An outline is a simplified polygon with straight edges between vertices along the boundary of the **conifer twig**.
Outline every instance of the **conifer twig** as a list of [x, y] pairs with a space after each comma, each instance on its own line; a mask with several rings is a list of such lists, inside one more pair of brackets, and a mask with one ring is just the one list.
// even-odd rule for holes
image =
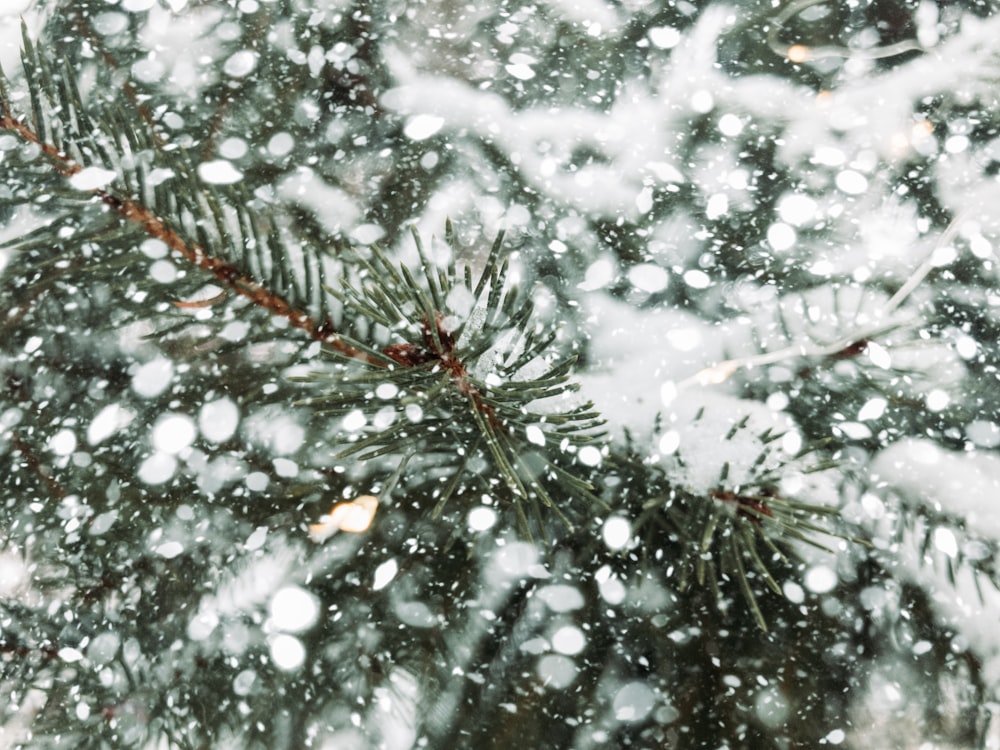
[[[174, 252], [200, 269], [209, 272], [224, 287], [250, 300], [253, 304], [287, 320], [292, 326], [304, 331], [311, 337], [344, 356], [365, 361], [371, 364], [384, 366], [383, 362], [349, 344], [338, 334], [332, 330], [332, 321], [328, 318], [320, 323], [306, 312], [295, 307], [279, 294], [271, 291], [226, 260], [212, 254], [201, 245], [187, 240], [177, 231], [148, 208], [133, 198], [121, 197], [104, 188], [95, 188], [82, 192], [90, 192], [126, 220], [140, 228], [150, 237], [160, 240]], [[68, 178], [83, 172], [85, 167], [48, 142], [12, 113], [6, 98], [0, 98], [0, 129], [14, 133], [25, 142], [37, 146], [48, 158], [56, 171]]]

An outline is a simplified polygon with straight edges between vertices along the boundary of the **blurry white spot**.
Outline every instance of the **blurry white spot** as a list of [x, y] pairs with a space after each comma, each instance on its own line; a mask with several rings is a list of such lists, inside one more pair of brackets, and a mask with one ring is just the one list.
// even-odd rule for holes
[[245, 550], [253, 551], [262, 547], [265, 543], [268, 532], [268, 527], [264, 526], [259, 526], [253, 531], [244, 543]]
[[750, 179], [750, 173], [744, 169], [734, 169], [727, 174], [726, 183], [732, 188], [736, 190], [744, 190], [748, 187]]
[[156, 186], [161, 184], [176, 175], [173, 170], [162, 168], [155, 168], [151, 170], [147, 179], [147, 183], [151, 186]]
[[223, 157], [227, 159], [238, 159], [246, 155], [248, 151], [248, 145], [244, 139], [236, 137], [228, 137], [219, 146], [218, 153]]
[[789, 225], [782, 222], [776, 222], [769, 227], [767, 233], [767, 240], [773, 249], [779, 252], [787, 250], [794, 246], [797, 236], [795, 230]]
[[[116, 12], [106, 12], [95, 15], [91, 22], [93, 30], [104, 36], [108, 36], [117, 34], [123, 31], [128, 27], [129, 21], [128, 17], [124, 14]], [[27, 0], [21, 0], [26, 7], [31, 3]], [[6, 12], [8, 3], [4, 2], [4, 12]]]
[[377, 591], [380, 590], [389, 584], [397, 574], [398, 570], [398, 565], [395, 559], [391, 559], [377, 566], [374, 576], [373, 590]]
[[271, 625], [278, 630], [291, 633], [301, 633], [314, 626], [318, 620], [320, 611], [319, 599], [307, 590], [297, 586], [288, 586], [278, 590], [271, 599], [268, 612]]
[[656, 264], [648, 263], [633, 266], [628, 272], [628, 279], [633, 286], [643, 291], [653, 293], [661, 291], [667, 287], [669, 282], [669, 276], [666, 270]]
[[714, 106], [714, 98], [710, 92], [706, 90], [699, 90], [694, 93], [690, 100], [690, 105], [693, 110], [700, 114], [705, 114], [712, 110]]
[[151, 443], [157, 451], [167, 454], [177, 454], [189, 447], [193, 443], [197, 433], [193, 420], [188, 416], [180, 414], [169, 414], [160, 418], [153, 427], [151, 438]]
[[935, 267], [943, 267], [952, 263], [957, 257], [957, 251], [954, 246], [948, 245], [949, 246], [940, 247], [934, 250], [931, 257], [931, 264]]
[[123, 9], [132, 12], [141, 12], [149, 10], [156, 4], [156, 0], [125, 0], [122, 4]]
[[124, 427], [135, 418], [135, 414], [127, 409], [123, 408], [121, 404], [109, 404], [98, 412], [94, 420], [87, 429], [87, 442], [94, 445], [109, 437]]
[[970, 360], [976, 356], [978, 350], [978, 346], [975, 340], [967, 336], [961, 336], [956, 339], [955, 344], [956, 351], [964, 360]]
[[653, 174], [656, 178], [662, 182], [675, 183], [684, 183], [685, 179], [682, 173], [673, 165], [666, 162], [650, 162], [645, 165]]
[[522, 651], [529, 654], [536, 655], [542, 654], [550, 650], [550, 645], [544, 638], [536, 637], [528, 640], [521, 644], [519, 648]]
[[199, 411], [198, 426], [203, 436], [208, 440], [215, 443], [220, 443], [229, 439], [235, 432], [239, 419], [239, 410], [235, 403], [228, 398], [223, 398], [205, 403]]
[[665, 407], [671, 405], [676, 398], [678, 394], [676, 383], [672, 381], [667, 381], [661, 385], [660, 391], [661, 401]]
[[828, 593], [834, 589], [838, 582], [838, 578], [834, 570], [824, 565], [816, 565], [808, 569], [805, 575], [804, 580], [805, 587], [812, 592], [818, 594]]
[[205, 640], [215, 629], [219, 623], [219, 618], [216, 612], [211, 610], [199, 611], [188, 624], [187, 631], [188, 637], [196, 641]]
[[945, 142], [945, 150], [949, 153], [958, 153], [966, 150], [969, 145], [969, 138], [963, 135], [956, 135], [948, 138]]
[[244, 321], [231, 321], [225, 325], [219, 333], [219, 337], [231, 342], [237, 342], [243, 340], [250, 331], [250, 325]]
[[238, 170], [227, 160], [218, 159], [202, 163], [197, 168], [198, 174], [201, 180], [209, 184], [233, 184], [242, 180], [243, 174]]
[[[787, 394], [779, 391], [771, 394], [766, 400], [766, 404], [768, 408], [775, 412], [784, 410], [789, 404], [790, 400]], [[773, 374], [772, 377], [772, 381], [775, 379]]]
[[409, 626], [424, 628], [431, 627], [438, 623], [438, 619], [426, 603], [419, 601], [398, 601], [394, 608], [397, 616], [402, 623]]
[[48, 442], [48, 449], [57, 456], [66, 456], [72, 454], [77, 445], [77, 439], [75, 434], [72, 430], [66, 429], [62, 429], [52, 436]]
[[170, 261], [165, 259], [161, 259], [156, 261], [150, 265], [149, 272], [151, 278], [158, 283], [165, 284], [169, 284], [176, 280], [178, 273], [176, 266]]
[[646, 214], [653, 208], [653, 193], [652, 188], [646, 186], [637, 195], [635, 200], [636, 206], [640, 213], [641, 214]]
[[833, 429], [840, 432], [850, 439], [855, 440], [864, 440], [872, 436], [872, 432], [870, 428], [863, 424], [856, 422], [843, 422]]
[[364, 414], [361, 410], [357, 409], [348, 413], [342, 420], [342, 427], [349, 432], [355, 432], [364, 427], [367, 421]]
[[385, 400], [393, 398], [399, 393], [399, 389], [395, 384], [389, 383], [382, 383], [376, 388], [375, 393], [378, 398]]
[[686, 284], [691, 287], [697, 289], [703, 289], [708, 288], [711, 284], [711, 278], [703, 271], [697, 269], [693, 269], [685, 272], [683, 277]]
[[412, 403], [406, 406], [404, 410], [404, 414], [409, 421], [415, 423], [422, 421], [423, 413], [422, 409], [418, 404]]
[[543, 446], [545, 443], [545, 436], [541, 428], [537, 425], [529, 425], [526, 429], [526, 435], [528, 442], [536, 445]]
[[474, 531], [485, 531], [491, 528], [495, 525], [497, 518], [494, 510], [487, 507], [478, 507], [473, 509], [469, 512], [467, 521], [470, 529]]
[[519, 64], [515, 63], [506, 65], [505, 68], [508, 74], [520, 80], [529, 80], [535, 77], [535, 72], [528, 64]]
[[821, 740], [831, 744], [837, 745], [842, 743], [846, 737], [845, 731], [838, 729], [832, 731]]
[[788, 717], [790, 709], [788, 702], [781, 689], [776, 686], [769, 686], [757, 693], [754, 702], [754, 710], [761, 723], [772, 729], [776, 729], [784, 725]]
[[808, 269], [809, 273], [817, 276], [828, 277], [833, 273], [834, 267], [830, 261], [826, 260], [819, 260], [811, 265]]
[[223, 69], [226, 75], [235, 78], [245, 77], [255, 69], [257, 64], [257, 54], [250, 50], [239, 50], [228, 58], [223, 65]]
[[120, 638], [115, 632], [107, 631], [99, 634], [88, 644], [87, 651], [87, 656], [92, 663], [102, 665], [111, 661], [114, 657], [120, 645]]
[[627, 594], [627, 590], [623, 582], [617, 577], [612, 576], [602, 579], [598, 578], [598, 584], [599, 592], [604, 601], [613, 606], [619, 604], [625, 600]]
[[790, 194], [783, 197], [777, 205], [778, 216], [782, 221], [795, 226], [800, 226], [814, 219], [817, 209], [817, 202], [806, 195], [798, 194]]
[[117, 177], [116, 172], [98, 167], [86, 167], [69, 178], [69, 183], [74, 189], [81, 190], [94, 190], [102, 188], [111, 183]]
[[825, 147], [819, 147], [815, 150], [813, 160], [815, 163], [827, 166], [838, 166], [843, 163], [846, 159], [844, 152], [836, 148], [823, 146]]
[[784, 453], [791, 456], [797, 455], [800, 451], [802, 447], [802, 436], [798, 431], [790, 430], [783, 435], [781, 441], [781, 446]]
[[164, 241], [151, 238], [143, 241], [139, 248], [146, 257], [155, 260], [159, 258], [165, 258], [170, 249]]
[[602, 529], [602, 537], [607, 547], [612, 550], [618, 550], [622, 549], [628, 545], [632, 535], [632, 530], [630, 522], [625, 518], [621, 516], [611, 516], [605, 522]]
[[77, 662], [84, 658], [84, 655], [77, 649], [69, 647], [59, 648], [58, 655], [63, 661], [70, 663]]
[[262, 472], [256, 471], [246, 475], [245, 483], [248, 489], [255, 492], [260, 492], [266, 489], [269, 483], [269, 479], [268, 475]]
[[425, 170], [430, 171], [438, 164], [440, 157], [436, 151], [428, 151], [422, 155], [419, 163]]
[[392, 406], [384, 406], [375, 413], [372, 420], [373, 426], [380, 430], [386, 428], [395, 422], [397, 415], [396, 409]]
[[370, 224], [362, 224], [355, 228], [351, 233], [352, 238], [364, 245], [369, 245], [378, 242], [381, 238], [385, 236], [385, 231], [380, 225]]
[[567, 612], [582, 608], [585, 603], [584, 597], [577, 587], [564, 584], [556, 584], [541, 588], [538, 592], [538, 597], [554, 612]]
[[835, 181], [836, 187], [843, 192], [852, 195], [856, 195], [864, 193], [868, 187], [868, 180], [859, 172], [852, 170], [843, 170], [837, 174]]
[[968, 238], [970, 252], [971, 251], [976, 257], [984, 259], [990, 258], [993, 253], [992, 243], [981, 235], [978, 234]]
[[257, 678], [256, 674], [253, 670], [247, 669], [237, 674], [233, 681], [233, 690], [236, 695], [244, 696], [249, 694]]
[[672, 455], [679, 448], [680, 442], [680, 434], [675, 430], [670, 430], [662, 435], [659, 441], [658, 448], [660, 454], [664, 456]]
[[966, 437], [978, 446], [989, 448], [1000, 446], [1000, 426], [992, 422], [985, 420], [974, 420], [966, 426], [965, 431]]
[[294, 671], [302, 665], [305, 659], [305, 648], [299, 639], [294, 636], [286, 634], [278, 634], [271, 638], [269, 644], [271, 657], [277, 667], [285, 671]]
[[447, 295], [446, 302], [448, 309], [463, 317], [468, 316], [473, 310], [475, 303], [475, 299], [471, 291], [463, 285], [457, 285]]
[[884, 516], [885, 512], [885, 507], [882, 501], [878, 496], [871, 493], [865, 493], [860, 498], [862, 509], [867, 516], [876, 520]]
[[511, 576], [521, 576], [527, 574], [538, 562], [538, 552], [533, 544], [526, 542], [513, 542], [498, 548], [493, 555], [493, 560], [501, 571]]
[[655, 704], [656, 700], [655, 693], [643, 682], [636, 681], [628, 683], [619, 689], [613, 701], [613, 708], [616, 720], [626, 722], [637, 722], [645, 719]]
[[[104, 533], [109, 530], [117, 519], [119, 513], [115, 510], [113, 510], [97, 515], [90, 524], [89, 533], [96, 536]], [[0, 581], [2, 581], [2, 576], [0, 576]]]
[[786, 581], [782, 587], [783, 592], [786, 598], [793, 603], [799, 604], [803, 602], [805, 598], [805, 594], [803, 588], [798, 584], [792, 581]]
[[20, 555], [9, 552], [0, 552], [0, 597], [8, 598], [29, 581], [31, 573], [27, 565]]
[[742, 131], [744, 126], [742, 120], [737, 116], [731, 113], [728, 113], [719, 118], [718, 127], [721, 133], [731, 137], [739, 135]]
[[410, 118], [404, 128], [404, 135], [411, 140], [416, 141], [423, 140], [430, 137], [439, 131], [444, 123], [444, 118], [426, 114], [421, 114]]
[[728, 198], [725, 194], [717, 193], [709, 197], [706, 206], [706, 217], [710, 220], [714, 220], [728, 213], [729, 207]]
[[572, 684], [576, 677], [578, 671], [574, 661], [567, 656], [556, 654], [549, 654], [539, 658], [536, 668], [536, 672], [539, 678], [545, 686], [554, 689], [563, 689]]
[[950, 402], [950, 396], [945, 391], [938, 389], [933, 389], [926, 395], [926, 404], [928, 409], [933, 412], [937, 412], [946, 408]]
[[[679, 328], [673, 328], [667, 332], [666, 337], [671, 346], [676, 350], [685, 352], [694, 350], [700, 346], [702, 342], [702, 332], [699, 328], [691, 327], [681, 327]], [[700, 283], [701, 279], [694, 279]], [[706, 275], [704, 279], [709, 279]], [[661, 389], [661, 397], [663, 393]]]
[[601, 462], [602, 457], [599, 449], [593, 446], [584, 446], [579, 451], [577, 457], [580, 463], [591, 467], [599, 465]]
[[30, 354], [39, 349], [43, 343], [43, 339], [39, 336], [31, 336], [26, 342], [24, 346], [24, 352]]
[[681, 38], [680, 32], [671, 27], [653, 27], [647, 33], [647, 35], [654, 46], [661, 49], [668, 49], [672, 48], [678, 44]]
[[884, 413], [887, 406], [887, 400], [880, 397], [874, 397], [867, 401], [858, 412], [857, 421], [866, 421], [880, 418]]
[[286, 155], [291, 152], [294, 146], [294, 138], [290, 133], [284, 132], [278, 132], [269, 139], [267, 149], [272, 156], [278, 157]]
[[579, 653], [586, 647], [586, 640], [582, 631], [575, 626], [571, 625], [560, 627], [552, 636], [551, 642], [554, 651], [568, 655], [574, 655]]
[[933, 533], [933, 540], [935, 548], [949, 557], [954, 558], [958, 555], [958, 546], [956, 538], [953, 532], [949, 529], [945, 527], [937, 527]]
[[613, 262], [607, 258], [601, 258], [590, 265], [585, 273], [585, 281], [577, 286], [579, 288], [586, 291], [591, 291], [604, 287], [614, 279], [615, 275], [615, 267]]
[[934, 646], [930, 642], [925, 640], [921, 640], [914, 644], [912, 650], [915, 655], [921, 655], [930, 652]]
[[866, 349], [867, 355], [871, 362], [881, 369], [890, 369], [892, 365], [891, 357], [887, 349], [880, 345], [874, 342], [868, 342]]
[[132, 66], [132, 72], [135, 78], [145, 83], [152, 83], [161, 79], [166, 71], [166, 67], [162, 61], [151, 57], [147, 57], [136, 61]]
[[160, 453], [154, 453], [143, 461], [138, 470], [138, 478], [147, 485], [156, 485], [168, 481], [173, 475], [177, 466], [177, 460], [171, 455]]
[[299, 470], [296, 462], [285, 458], [276, 458], [272, 461], [275, 471], [275, 473], [282, 477], [291, 478], [297, 476]]
[[159, 545], [154, 548], [154, 552], [160, 556], [167, 559], [172, 559], [183, 553], [184, 547], [180, 542], [174, 541], [170, 541]]

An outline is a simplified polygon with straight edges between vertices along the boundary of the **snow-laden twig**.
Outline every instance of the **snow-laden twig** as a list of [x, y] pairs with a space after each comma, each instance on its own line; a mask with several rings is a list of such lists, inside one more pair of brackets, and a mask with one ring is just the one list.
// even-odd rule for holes
[[891, 319], [893, 315], [936, 265], [939, 251], [953, 241], [966, 215], [964, 211], [951, 222], [920, 266], [908, 277], [906, 281], [878, 312], [879, 323], [854, 330], [830, 343], [820, 344], [810, 342], [797, 343], [781, 349], [738, 358], [728, 359], [700, 370], [677, 384], [678, 390], [693, 386], [704, 386], [721, 384], [737, 372], [798, 358], [839, 356], [861, 351], [873, 340], [913, 322], [913, 317]]

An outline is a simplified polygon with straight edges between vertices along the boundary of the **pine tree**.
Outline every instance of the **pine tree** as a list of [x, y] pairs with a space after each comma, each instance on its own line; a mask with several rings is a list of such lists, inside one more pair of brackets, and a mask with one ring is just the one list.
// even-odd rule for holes
[[54, 2], [26, 10], [20, 65], [8, 65], [0, 90], [0, 241], [3, 497], [0, 525], [0, 735], [8, 747], [494, 748], [915, 746], [924, 740], [977, 748], [990, 740], [1000, 652], [993, 496], [1000, 478], [995, 255], [997, 20], [984, 2], [770, 3], [428, 3], [146, 0]]

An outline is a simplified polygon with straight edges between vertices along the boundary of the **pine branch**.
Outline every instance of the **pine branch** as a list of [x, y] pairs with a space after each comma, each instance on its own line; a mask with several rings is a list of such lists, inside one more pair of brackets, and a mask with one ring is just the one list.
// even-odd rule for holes
[[[569, 446], [572, 453], [600, 439], [600, 418], [585, 404], [529, 410], [528, 405], [553, 403], [576, 388], [568, 381], [572, 361], [545, 363], [543, 353], [556, 335], [534, 328], [531, 307], [507, 281], [508, 263], [502, 256], [502, 235], [498, 236], [474, 288], [468, 268], [459, 276], [455, 264], [437, 269], [428, 258], [419, 237], [414, 235], [420, 262], [419, 277], [404, 265], [396, 266], [377, 248], [353, 258], [361, 272], [356, 285], [343, 278], [335, 288], [325, 282], [319, 257], [306, 252], [303, 273], [296, 273], [274, 220], [249, 215], [247, 196], [229, 195], [199, 181], [178, 150], [162, 145], [115, 105], [92, 117], [74, 87], [50, 73], [48, 63], [25, 35], [24, 56], [32, 98], [32, 125], [16, 117], [6, 93], [0, 103], [0, 127], [45, 153], [51, 168], [69, 183], [62, 190], [72, 201], [89, 195], [146, 236], [164, 243], [175, 257], [208, 275], [218, 286], [303, 331], [342, 361], [330, 405], [356, 403], [371, 374], [412, 394], [428, 417], [418, 428], [432, 436], [426, 450], [445, 459], [472, 434], [514, 502], [522, 532], [531, 525], [521, 503], [538, 502], [569, 523], [545, 485], [562, 479], [572, 494], [602, 505], [587, 481], [573, 477], [572, 460], [558, 455]], [[381, 345], [333, 331], [332, 318], [316, 316], [327, 308], [324, 290], [353, 312], [352, 325], [366, 319], [406, 339], [405, 343]], [[356, 440], [340, 455], [360, 454], [361, 459], [413, 454], [412, 435], [401, 422]], [[180, 189], [165, 192], [157, 185], [150, 191], [144, 156], [152, 153]], [[81, 162], [84, 140], [103, 156], [98, 167]], [[446, 237], [454, 244], [454, 230], [447, 226]], [[52, 237], [43, 227], [37, 241]], [[439, 507], [454, 489], [435, 502]], [[86, 123], [86, 139], [79, 123]]]
[[[164, 242], [176, 255], [209, 274], [222, 286], [272, 314], [287, 319], [290, 325], [303, 331], [312, 338], [348, 357], [367, 357], [361, 351], [344, 343], [343, 339], [331, 330], [330, 320], [319, 322], [307, 313], [244, 272], [233, 262], [206, 249], [205, 245], [187, 239], [165, 220], [137, 200], [105, 187], [79, 187], [80, 191], [94, 196], [125, 220], [141, 229], [148, 237]], [[25, 142], [39, 147], [57, 172], [70, 180], [85, 174], [86, 167], [68, 156], [64, 151], [44, 138], [44, 123], [46, 116], [35, 96], [34, 105], [37, 132], [14, 115], [8, 100], [5, 96], [0, 101], [0, 128], [15, 134]], [[225, 224], [217, 208], [212, 214], [222, 237], [226, 239]], [[271, 267], [276, 270], [282, 268], [281, 262], [288, 257], [281, 252]], [[285, 270], [281, 286], [288, 286], [288, 274]], [[26, 45], [25, 51], [26, 59], [34, 50]], [[88, 179], [81, 179], [78, 184], [87, 185]], [[67, 110], [73, 102], [66, 100]]]

